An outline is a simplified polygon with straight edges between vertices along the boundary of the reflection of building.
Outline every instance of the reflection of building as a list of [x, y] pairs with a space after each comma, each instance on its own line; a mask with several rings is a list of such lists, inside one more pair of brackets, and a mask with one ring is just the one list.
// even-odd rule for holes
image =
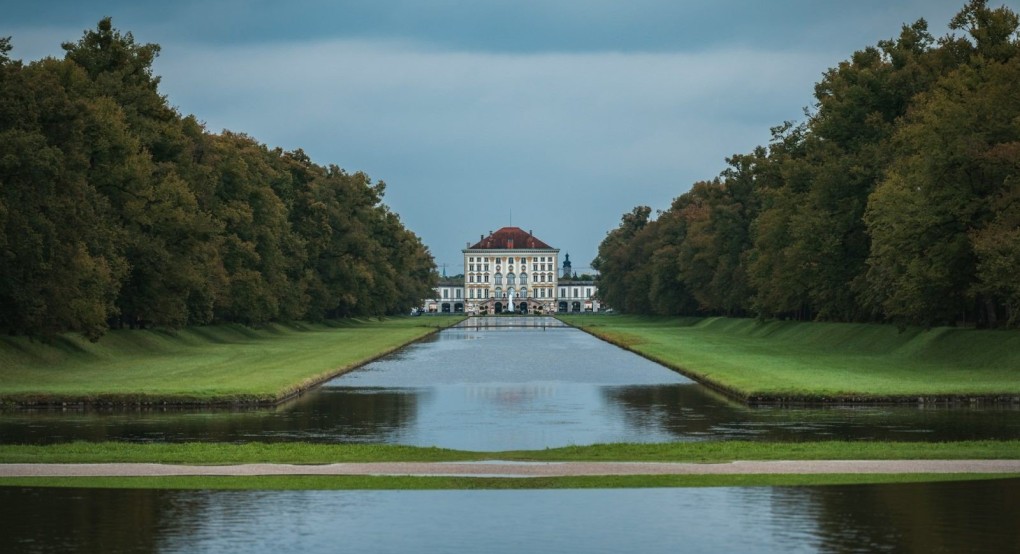
[[515, 227], [505, 227], [487, 236], [483, 235], [473, 246], [469, 242], [464, 250], [464, 275], [461, 281], [443, 280], [436, 290], [438, 298], [426, 300], [425, 311], [479, 314], [491, 314], [511, 311], [521, 313], [540, 313], [597, 311], [601, 308], [595, 297], [597, 286], [595, 281], [580, 279], [570, 271], [569, 253], [564, 261], [563, 278], [559, 277], [557, 268], [559, 251], [534, 236], [532, 232]]

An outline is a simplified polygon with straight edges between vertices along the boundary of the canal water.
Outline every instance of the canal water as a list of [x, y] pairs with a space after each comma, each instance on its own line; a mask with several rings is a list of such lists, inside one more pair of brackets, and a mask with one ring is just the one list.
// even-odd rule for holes
[[286, 404], [269, 409], [163, 410], [17, 410], [0, 412], [0, 443], [46, 443], [76, 440], [179, 441], [285, 441], [390, 443], [484, 451], [529, 449], [613, 442], [655, 442], [741, 439], [752, 440], [948, 440], [1020, 438], [1020, 410], [1015, 406], [860, 406], [751, 408], [730, 400], [670, 370], [548, 318], [491, 318], [476, 318], [334, 380]]
[[[1020, 478], [989, 481], [889, 485], [571, 490], [385, 491], [167, 491], [0, 487], [0, 552], [425, 552], [770, 552], [1020, 552]], [[331, 381], [293, 401], [271, 409], [223, 410], [13, 410], [0, 412], [0, 444], [61, 442], [75, 440], [184, 441], [292, 441], [389, 443], [490, 451], [599, 443], [725, 440], [938, 440], [1020, 438], [1020, 412], [1014, 407], [946, 407], [892, 406], [809, 408], [750, 408], [731, 401], [663, 367], [545, 318], [477, 318]]]
[[687, 552], [916, 552], [920, 553], [1013, 552], [1020, 550], [1017, 500], [1020, 496], [1020, 479], [994, 481], [906, 484], [871, 486], [678, 488], [668, 489], [393, 491], [190, 491], [0, 488], [0, 516], [4, 530], [0, 545], [3, 552], [103, 553], [116, 552], [209, 553], [350, 552], [397, 553], [603, 553], [636, 552], [644, 554]]

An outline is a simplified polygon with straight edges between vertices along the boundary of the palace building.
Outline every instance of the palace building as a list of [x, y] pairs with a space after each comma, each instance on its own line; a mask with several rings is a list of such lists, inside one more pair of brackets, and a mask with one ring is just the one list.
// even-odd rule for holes
[[463, 281], [442, 280], [436, 290], [436, 298], [425, 301], [424, 310], [430, 312], [446, 312], [476, 314], [495, 314], [507, 312], [526, 313], [541, 313], [598, 311], [600, 307], [595, 295], [598, 286], [591, 280], [575, 280], [570, 273], [569, 253], [563, 264], [563, 278], [558, 275], [559, 251], [536, 237], [532, 232], [515, 227], [505, 227], [481, 237], [473, 246], [469, 241], [463, 250], [464, 262]]

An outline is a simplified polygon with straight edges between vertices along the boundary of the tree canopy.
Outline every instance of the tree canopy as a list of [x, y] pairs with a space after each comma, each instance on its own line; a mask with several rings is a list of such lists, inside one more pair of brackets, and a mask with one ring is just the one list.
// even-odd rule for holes
[[1020, 18], [1007, 7], [990, 8], [985, 0], [972, 0], [950, 21], [950, 29], [966, 33], [933, 38], [924, 19], [902, 27], [899, 36], [856, 52], [825, 73], [815, 88], [815, 102], [803, 123], [788, 122], [773, 128], [773, 140], [766, 146], [728, 160], [730, 167], [713, 181], [697, 183], [652, 221], [648, 207], [635, 208], [601, 243], [596, 263], [602, 274], [599, 294], [618, 310], [641, 313], [754, 315], [759, 317], [852, 321], [885, 321], [926, 326], [963, 323], [987, 326], [1020, 326], [1020, 176]]
[[110, 327], [176, 327], [214, 322], [238, 322], [254, 326], [275, 320], [319, 319], [406, 312], [429, 294], [437, 279], [433, 258], [422, 242], [381, 202], [385, 184], [335, 166], [317, 166], [303, 152], [272, 149], [241, 133], [209, 133], [195, 117], [180, 115], [159, 92], [159, 79], [151, 70], [160, 46], [136, 43], [131, 33], [119, 33], [107, 17], [78, 41], [64, 43], [64, 59], [48, 58], [26, 64], [10, 58], [11, 38], [0, 38], [0, 331], [41, 336], [76, 330], [96, 340]]

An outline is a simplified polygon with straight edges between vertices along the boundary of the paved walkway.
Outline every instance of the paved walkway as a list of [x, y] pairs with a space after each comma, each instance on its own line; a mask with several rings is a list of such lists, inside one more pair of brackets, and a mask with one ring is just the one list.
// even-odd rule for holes
[[196, 476], [319, 475], [434, 476], [510, 477], [542, 477], [632, 475], [810, 474], [971, 473], [1020, 473], [1020, 460], [832, 460], [826, 461], [740, 461], [725, 463], [574, 462], [506, 462], [500, 461], [422, 463], [418, 462], [346, 463], [314, 465], [274, 464], [211, 465], [207, 466], [140, 463], [69, 464], [0, 464], [0, 477], [127, 476]]

